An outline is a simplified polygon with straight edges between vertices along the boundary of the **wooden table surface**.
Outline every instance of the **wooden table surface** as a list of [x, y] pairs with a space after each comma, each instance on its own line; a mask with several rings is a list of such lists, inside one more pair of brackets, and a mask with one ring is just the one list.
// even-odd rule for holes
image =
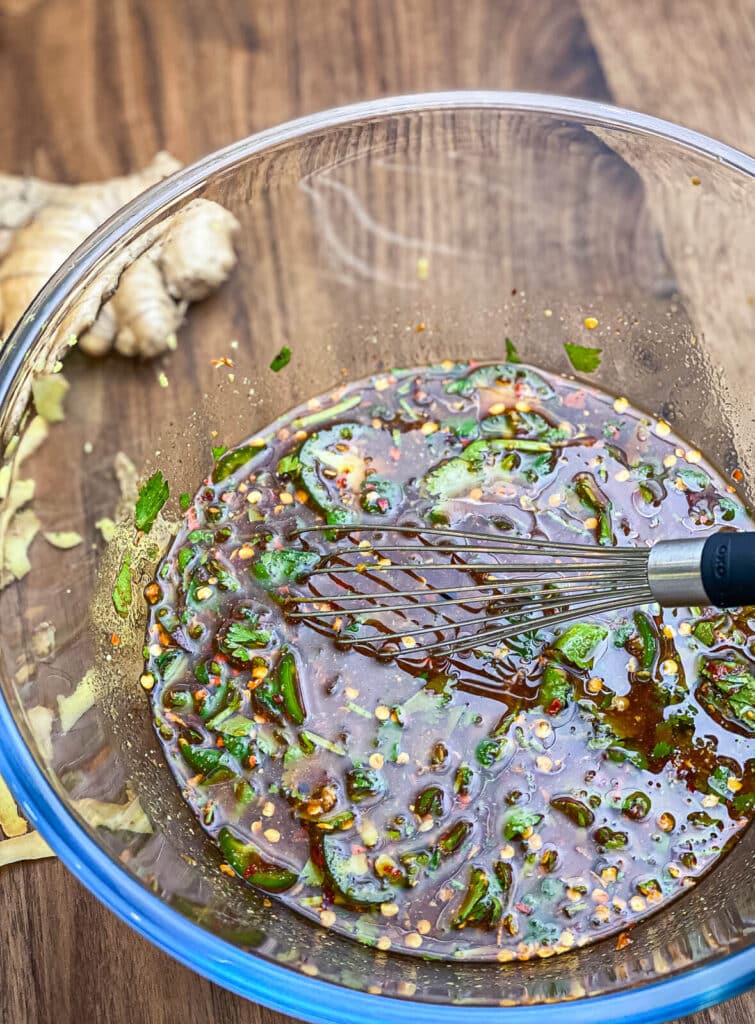
[[[187, 162], [248, 133], [317, 109], [382, 95], [442, 89], [485, 88], [554, 92], [613, 102], [678, 121], [755, 153], [755, 0], [403, 0], [27, 0], [0, 0], [0, 171], [33, 173], [71, 182], [115, 175], [143, 165], [161, 147]], [[99, 1022], [285, 1024], [286, 1018], [237, 998], [195, 976], [146, 943], [99, 904], [54, 860], [0, 871], [0, 1024]], [[685, 1020], [684, 1024], [755, 1022], [755, 992]]]

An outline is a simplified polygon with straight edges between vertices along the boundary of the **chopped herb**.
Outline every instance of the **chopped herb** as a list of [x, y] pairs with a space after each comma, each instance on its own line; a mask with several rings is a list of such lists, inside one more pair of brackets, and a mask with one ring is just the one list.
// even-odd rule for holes
[[505, 839], [510, 840], [523, 837], [524, 833], [535, 828], [543, 819], [543, 814], [524, 808], [514, 808], [512, 811], [508, 812], [504, 819], [503, 832]]
[[216, 463], [228, 450], [228, 446], [224, 444], [212, 447], [212, 453], [213, 459]]
[[131, 557], [128, 551], [124, 556], [118, 573], [112, 595], [112, 601], [117, 613], [122, 617], [127, 618], [132, 601]]
[[252, 626], [242, 622], [233, 622], [228, 627], [220, 643], [221, 649], [232, 657], [247, 662], [251, 660], [256, 649], [266, 647], [270, 642], [272, 635], [270, 631], [257, 629]]
[[674, 754], [675, 750], [674, 745], [664, 740], [662, 740], [656, 743], [652, 751], [652, 757], [655, 759], [664, 759]]
[[137, 529], [148, 534], [157, 516], [169, 498], [169, 487], [163, 476], [162, 472], [158, 470], [152, 475], [140, 489], [135, 509], [134, 521]]
[[278, 372], [289, 364], [291, 357], [291, 351], [289, 347], [283, 346], [278, 353], [273, 359], [270, 364], [270, 369], [274, 372]]
[[576, 623], [565, 631], [556, 642], [554, 646], [573, 664], [582, 669], [592, 668], [597, 650], [609, 634], [606, 627], [592, 623]]
[[191, 505], [191, 495], [187, 492], [182, 492], [179, 498], [179, 502], [180, 508], [182, 512], [186, 512]]
[[575, 371], [586, 373], [594, 372], [599, 366], [601, 361], [602, 349], [595, 348], [567, 342], [563, 344], [567, 355]]
[[300, 461], [298, 455], [294, 454], [290, 454], [280, 459], [277, 468], [277, 473], [280, 475], [289, 475], [297, 473], [300, 467]]
[[254, 576], [267, 587], [277, 587], [287, 583], [295, 582], [314, 568], [320, 558], [319, 553], [294, 549], [280, 549], [263, 552], [253, 566]]
[[506, 336], [505, 343], [506, 361], [510, 363], [520, 363], [521, 361], [516, 347], [512, 341]]
[[702, 620], [697, 622], [692, 631], [696, 639], [701, 643], [708, 647], [712, 647], [715, 643], [716, 639], [715, 628], [715, 623], [710, 620]]

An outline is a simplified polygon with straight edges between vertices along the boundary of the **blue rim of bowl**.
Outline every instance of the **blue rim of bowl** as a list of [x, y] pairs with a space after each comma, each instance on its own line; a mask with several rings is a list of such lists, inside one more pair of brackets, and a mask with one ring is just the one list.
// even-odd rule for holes
[[[444, 1005], [369, 994], [311, 977], [249, 953], [204, 930], [154, 895], [107, 854], [68, 808], [32, 755], [4, 697], [0, 694], [0, 770], [28, 816], [69, 870], [102, 902], [141, 935], [192, 970], [238, 994], [276, 1010], [319, 1024], [353, 1024], [354, 1020], [389, 1019], [400, 1024], [456, 1024], [472, 1016], [477, 1024], [500, 1024], [504, 1021], [549, 1024], [553, 1017], [581, 1024], [602, 1024], [606, 1020], [652, 1024], [697, 1011], [743, 991], [755, 984], [755, 945], [659, 981], [650, 982], [622, 991], [562, 1003], [512, 1008]], [[5, 344], [0, 359], [0, 406], [5, 401], [25, 354], [68, 295], [118, 240], [157, 214], [164, 205], [190, 196], [202, 188], [207, 178], [262, 150], [340, 126], [399, 114], [460, 109], [485, 109], [550, 115], [659, 137], [755, 179], [755, 158], [701, 134], [660, 119], [605, 104], [543, 94], [473, 91], [409, 95], [345, 106], [291, 121], [251, 136], [214, 153], [162, 181], [122, 208], [83, 243], [43, 288]]]

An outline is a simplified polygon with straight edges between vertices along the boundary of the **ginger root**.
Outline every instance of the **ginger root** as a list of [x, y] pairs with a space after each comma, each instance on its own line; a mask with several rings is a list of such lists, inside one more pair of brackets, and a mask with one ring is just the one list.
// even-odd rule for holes
[[203, 299], [225, 281], [236, 263], [233, 240], [239, 226], [235, 217], [221, 206], [206, 200], [195, 200], [171, 219], [164, 235], [122, 273], [114, 296], [104, 304], [92, 326], [79, 337], [79, 346], [89, 355], [101, 355], [113, 347], [124, 356], [153, 357], [174, 346], [175, 337], [190, 303]]
[[[196, 199], [104, 261], [96, 274], [85, 284], [63, 320], [51, 330], [35, 362], [35, 373], [53, 373], [75, 342], [89, 355], [102, 355], [113, 349], [124, 355], [151, 358], [176, 347], [176, 335], [190, 304], [207, 296], [227, 279], [235, 264], [234, 240], [240, 226], [234, 215], [212, 200]], [[0, 175], [0, 347], [37, 292], [80, 243], [119, 207], [181, 166], [169, 155], [161, 152], [147, 168], [134, 174], [102, 183], [70, 186]], [[16, 392], [5, 436], [6, 441], [19, 422], [28, 399], [29, 381]]]
[[180, 167], [179, 163], [165, 153], [160, 153], [148, 167], [137, 173], [100, 184], [64, 185], [35, 179], [0, 175], [0, 308], [0, 338], [7, 336], [39, 289], [83, 240], [121, 206]]
[[[5, 451], [0, 471], [0, 589], [30, 572], [28, 549], [40, 529], [40, 521], [28, 504], [34, 496], [34, 481], [20, 477], [22, 463], [47, 437], [49, 424], [63, 419], [62, 404], [69, 385], [59, 374], [62, 359], [76, 341], [85, 353], [98, 357], [113, 349], [123, 355], [150, 358], [176, 347], [176, 335], [190, 304], [206, 297], [226, 280], [235, 265], [234, 239], [240, 227], [235, 217], [217, 203], [197, 198], [105, 261], [91, 280], [85, 283], [62, 322], [51, 325], [31, 371], [16, 389], [4, 429]], [[88, 235], [125, 203], [181, 166], [167, 153], [159, 153], [148, 167], [134, 174], [102, 183], [70, 186], [0, 174], [0, 349], [38, 291]], [[0, 865], [54, 855], [38, 832], [29, 832], [4, 781], [0, 778]], [[120, 805], [84, 799], [76, 807], [91, 825], [147, 833], [152, 830], [136, 800]], [[75, 692], [59, 703], [60, 726], [65, 732], [94, 699], [86, 676]], [[120, 452], [115, 466], [124, 502], [136, 488], [136, 469]], [[52, 757], [51, 731], [54, 712], [39, 706], [34, 722], [43, 735], [45, 757]], [[38, 413], [15, 434], [25, 412], [32, 387]], [[75, 535], [46, 534], [48, 541], [69, 547]]]

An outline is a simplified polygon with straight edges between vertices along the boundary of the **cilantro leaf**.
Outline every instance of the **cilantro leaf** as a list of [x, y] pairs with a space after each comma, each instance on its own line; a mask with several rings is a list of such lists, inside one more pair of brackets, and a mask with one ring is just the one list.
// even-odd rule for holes
[[670, 742], [663, 740], [656, 743], [652, 751], [652, 758], [665, 758], [673, 754], [676, 748]]
[[298, 455], [294, 453], [284, 456], [279, 460], [276, 472], [280, 475], [291, 474], [298, 472], [300, 465], [300, 461]]
[[601, 360], [602, 349], [594, 348], [573, 343], [565, 342], [564, 347], [573, 368], [578, 372], [590, 373], [594, 371], [599, 367]]
[[523, 836], [527, 829], [533, 829], [543, 820], [543, 815], [525, 808], [515, 808], [507, 814], [504, 820], [503, 831], [505, 839], [510, 840]]
[[407, 715], [423, 715], [431, 722], [438, 722], [442, 717], [444, 708], [451, 700], [451, 694], [442, 691], [438, 692], [425, 687], [422, 687], [409, 697], [399, 708], [399, 717], [402, 722]]
[[506, 336], [505, 341], [506, 361], [510, 363], [520, 363], [521, 361], [516, 347], [512, 341]]
[[695, 466], [684, 465], [676, 469], [676, 476], [680, 478], [689, 491], [696, 492], [704, 491], [711, 483], [710, 477], [702, 470]]
[[618, 627], [615, 631], [613, 643], [615, 648], [622, 648], [633, 634], [634, 632], [634, 628], [633, 624], [628, 622]]
[[291, 351], [289, 347], [283, 346], [278, 353], [273, 359], [270, 364], [270, 369], [275, 372], [278, 372], [284, 368], [290, 362], [291, 356]]
[[740, 793], [733, 797], [733, 805], [736, 813], [744, 815], [749, 813], [755, 809], [755, 793]]
[[716, 641], [716, 635], [715, 633], [716, 623], [708, 619], [698, 620], [692, 631], [695, 638], [701, 643], [708, 647], [712, 647]]
[[710, 792], [720, 797], [725, 801], [729, 799], [732, 794], [728, 787], [728, 780], [731, 774], [730, 770], [725, 765], [719, 764], [712, 773], [708, 776], [708, 788]]
[[124, 556], [118, 573], [112, 595], [113, 604], [117, 612], [121, 617], [126, 618], [132, 602], [132, 592], [131, 563], [130, 554], [127, 552]]
[[294, 549], [269, 550], [261, 554], [259, 559], [254, 565], [252, 570], [256, 578], [265, 586], [276, 587], [286, 583], [294, 582], [312, 569], [319, 560], [320, 556], [317, 552], [306, 551]]
[[187, 492], [182, 492], [179, 498], [179, 503], [181, 511], [184, 512], [188, 511], [191, 504], [191, 495]]
[[158, 470], [152, 475], [140, 489], [135, 508], [134, 520], [137, 529], [146, 533], [149, 532], [158, 514], [165, 504], [169, 496], [169, 487], [167, 482], [164, 478], [162, 472]]
[[608, 631], [604, 626], [588, 623], [577, 623], [570, 627], [559, 637], [554, 646], [573, 664], [580, 668], [585, 669], [591, 668], [594, 662], [596, 650], [608, 635]]
[[267, 630], [256, 629], [253, 624], [248, 624], [241, 622], [233, 622], [228, 627], [220, 643], [221, 649], [230, 656], [245, 662], [251, 661], [253, 650], [267, 646], [270, 641], [272, 634]]
[[228, 445], [223, 444], [216, 446], [212, 446], [212, 450], [213, 460], [217, 462], [228, 450]]

